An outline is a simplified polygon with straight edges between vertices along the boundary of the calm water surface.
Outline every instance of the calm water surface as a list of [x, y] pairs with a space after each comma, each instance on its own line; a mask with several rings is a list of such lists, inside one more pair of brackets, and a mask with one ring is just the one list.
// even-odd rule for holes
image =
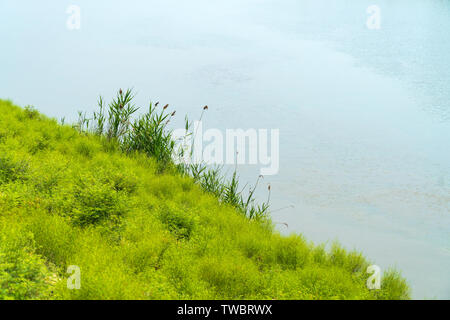
[[[1, 0], [0, 98], [10, 98], [20, 105], [32, 104], [50, 116], [75, 120], [76, 110], [93, 110], [98, 95], [111, 96], [118, 88], [134, 87], [138, 92], [138, 102], [145, 104], [151, 99], [169, 103], [180, 113], [196, 118], [204, 104], [211, 106], [205, 121], [208, 127], [225, 128], [280, 128], [280, 170], [278, 175], [264, 179], [272, 185], [272, 209], [291, 206], [272, 215], [275, 221], [288, 223], [289, 229], [279, 226], [283, 233], [300, 232], [313, 241], [331, 243], [336, 238], [348, 248], [361, 250], [384, 269], [393, 266], [401, 270], [411, 283], [414, 298], [450, 298], [450, 34], [450, 2], [442, 0], [353, 1], [283, 0], [238, 1], [196, 0], [181, 3], [175, 0], [153, 1], [72, 1], [81, 7], [81, 30], [69, 31], [65, 26], [69, 1], [21, 1]], [[381, 30], [371, 30], [366, 27], [367, 6], [377, 4], [381, 10]], [[241, 179], [252, 182], [258, 174], [258, 167], [241, 168]], [[259, 197], [266, 197], [262, 189]]]

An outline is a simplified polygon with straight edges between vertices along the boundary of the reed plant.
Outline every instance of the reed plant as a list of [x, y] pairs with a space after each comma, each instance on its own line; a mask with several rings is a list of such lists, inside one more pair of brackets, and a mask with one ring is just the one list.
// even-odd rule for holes
[[[79, 112], [79, 120], [75, 127], [81, 132], [95, 134], [119, 145], [121, 150], [126, 153], [141, 152], [156, 160], [158, 164], [159, 171], [162, 172], [168, 168], [175, 168], [180, 174], [189, 176], [207, 192], [212, 193], [222, 202], [232, 206], [250, 219], [268, 219], [269, 212], [270, 188], [267, 201], [260, 204], [256, 204], [255, 191], [262, 176], [258, 177], [254, 187], [239, 187], [239, 179], [236, 165], [230, 178], [226, 177], [222, 166], [209, 166], [204, 163], [192, 163], [188, 161], [178, 162], [174, 159], [185, 159], [185, 153], [189, 151], [190, 159], [195, 151], [193, 142], [186, 148], [181, 147], [173, 136], [173, 132], [169, 127], [172, 118], [176, 115], [176, 111], [170, 111], [168, 104], [159, 108], [159, 102], [155, 103], [150, 102], [149, 106], [146, 112], [140, 115], [136, 113], [141, 109], [132, 103], [135, 96], [131, 88], [124, 91], [120, 89], [115, 98], [106, 106], [103, 97], [98, 98], [98, 111], [93, 113], [93, 118], [88, 118], [84, 112]], [[195, 138], [197, 134], [186, 116], [185, 121], [185, 135], [178, 140], [189, 141], [189, 137]], [[199, 121], [203, 119], [204, 113], [208, 110], [208, 106], [204, 106]]]

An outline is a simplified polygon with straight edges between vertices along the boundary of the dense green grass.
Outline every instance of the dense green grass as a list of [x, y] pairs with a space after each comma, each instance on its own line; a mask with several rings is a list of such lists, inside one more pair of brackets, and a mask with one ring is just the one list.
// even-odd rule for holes
[[[275, 231], [269, 220], [251, 220], [234, 206], [218, 200], [217, 196], [204, 190], [194, 179], [180, 173], [176, 168], [168, 167], [162, 170], [156, 160], [143, 152], [123, 152], [118, 143], [101, 135], [81, 133], [70, 126], [63, 126], [31, 109], [22, 109], [7, 101], [0, 101], [0, 299], [403, 299], [409, 297], [409, 290], [404, 280], [394, 271], [384, 273], [381, 290], [371, 291], [366, 288], [368, 262], [358, 252], [347, 252], [336, 244], [327, 251], [323, 246], [315, 246], [298, 235], [282, 236]], [[67, 268], [72, 264], [81, 268], [81, 290], [67, 289]]]

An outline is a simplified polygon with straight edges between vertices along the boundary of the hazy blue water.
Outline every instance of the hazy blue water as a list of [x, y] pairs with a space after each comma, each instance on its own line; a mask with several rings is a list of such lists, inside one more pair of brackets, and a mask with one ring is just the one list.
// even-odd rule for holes
[[[274, 212], [274, 220], [290, 224], [287, 232], [303, 232], [309, 239], [320, 242], [337, 239], [348, 247], [361, 250], [383, 268], [396, 265], [410, 281], [416, 298], [450, 298], [450, 92], [450, 2], [445, 0], [349, 1], [296, 1], [292, 0], [276, 1], [176, 1], [72, 1], [81, 7], [81, 30], [67, 31], [65, 10], [71, 1], [4, 1], [0, 2], [2, 18], [0, 25], [0, 98], [10, 98], [20, 105], [33, 104], [48, 115], [73, 119], [77, 110], [93, 110], [98, 94], [109, 96], [118, 88], [133, 87], [139, 92], [138, 101], [143, 104], [152, 99], [171, 104], [178, 112], [196, 118], [204, 104], [211, 106], [205, 121], [209, 127], [228, 128], [280, 128], [281, 168], [279, 175], [265, 179], [272, 184], [272, 205], [274, 209], [292, 205], [290, 209]], [[382, 19], [380, 31], [366, 28], [367, 6], [379, 4]], [[255, 180], [258, 168], [241, 168], [243, 180]]]

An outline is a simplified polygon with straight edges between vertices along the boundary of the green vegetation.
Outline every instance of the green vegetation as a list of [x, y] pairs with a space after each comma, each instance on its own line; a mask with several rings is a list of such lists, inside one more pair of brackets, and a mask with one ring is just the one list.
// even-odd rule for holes
[[[168, 104], [157, 110], [159, 103], [149, 105], [148, 111], [133, 121], [132, 116], [140, 109], [132, 103], [134, 96], [130, 89], [125, 92], [120, 90], [114, 100], [105, 107], [102, 96], [98, 100], [99, 111], [94, 113], [92, 118], [88, 118], [85, 113], [79, 111], [79, 120], [75, 127], [80, 133], [93, 134], [101, 137], [128, 154], [138, 152], [143, 153], [155, 160], [158, 166], [158, 174], [170, 168], [175, 169], [181, 174], [189, 176], [206, 191], [215, 195], [219, 201], [232, 205], [239, 211], [251, 219], [266, 220], [269, 208], [270, 190], [269, 186], [269, 199], [260, 205], [255, 204], [254, 193], [258, 185], [259, 177], [254, 187], [249, 189], [247, 197], [243, 193], [245, 188], [240, 191], [236, 167], [231, 179], [227, 180], [221, 172], [221, 167], [213, 167], [203, 164], [191, 163], [184, 161], [186, 155], [193, 157], [194, 145], [188, 143], [189, 138], [195, 137], [196, 133], [192, 128], [192, 124], [185, 118], [185, 135], [177, 140], [172, 137], [172, 131], [168, 130], [168, 125], [176, 111], [168, 112]], [[200, 121], [208, 107], [204, 106]], [[174, 158], [180, 160], [174, 162]], [[181, 145], [176, 143], [181, 141]]]
[[[329, 250], [308, 242], [300, 235], [282, 236], [276, 232], [266, 214], [266, 203], [260, 212], [251, 195], [245, 199], [237, 190], [237, 177], [226, 183], [215, 170], [174, 165], [166, 153], [172, 144], [165, 126], [171, 115], [159, 122], [165, 115], [156, 111], [158, 106], [151, 106], [149, 112], [135, 120], [131, 118], [135, 108], [130, 103], [133, 95], [128, 92], [120, 94], [107, 108], [103, 108], [90, 120], [81, 115], [82, 120], [75, 128], [47, 118], [31, 108], [22, 109], [7, 101], [0, 101], [0, 299], [404, 299], [409, 297], [409, 290], [404, 280], [394, 271], [384, 273], [381, 290], [371, 291], [366, 288], [368, 262], [358, 252], [347, 252], [336, 244]], [[81, 268], [81, 290], [67, 289], [67, 268], [73, 264]]]

